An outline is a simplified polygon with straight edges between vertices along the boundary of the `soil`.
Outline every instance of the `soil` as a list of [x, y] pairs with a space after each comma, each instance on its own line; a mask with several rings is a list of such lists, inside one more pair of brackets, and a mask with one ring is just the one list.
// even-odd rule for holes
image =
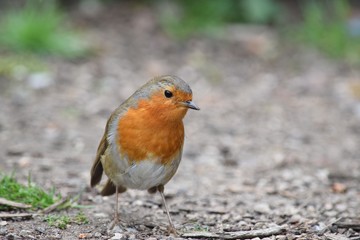
[[[284, 40], [272, 29], [235, 26], [221, 38], [195, 36], [186, 41], [177, 41], [166, 35], [159, 26], [156, 12], [143, 6], [121, 4], [102, 8], [90, 16], [80, 12], [73, 15], [74, 24], [82, 30], [96, 51], [89, 58], [72, 61], [47, 58], [49, 70], [44, 73], [0, 77], [0, 171], [7, 173], [14, 171], [17, 178], [25, 184], [29, 174], [35, 183], [49, 190], [53, 185], [62, 196], [77, 197], [80, 208], [72, 208], [52, 213], [73, 216], [82, 211], [90, 221], [86, 224], [70, 223], [65, 230], [50, 226], [41, 215], [30, 218], [1, 219], [0, 224], [0, 239], [183, 239], [190, 233], [202, 232], [193, 238], [208, 239], [212, 233], [223, 237], [229, 232], [260, 230], [280, 226], [282, 230], [271, 236], [252, 236], [256, 239], [360, 239], [360, 71], [355, 67], [325, 58], [314, 50]], [[98, 196], [99, 189], [89, 188], [89, 171], [108, 117], [113, 110], [139, 87], [152, 77], [160, 74], [175, 74], [186, 80], [192, 88], [196, 104], [200, 107], [200, 111], [189, 111], [185, 120], [186, 136], [183, 158], [178, 172], [165, 188], [168, 203], [179, 236], [169, 235], [167, 231], [168, 223], [159, 194], [151, 195], [144, 191], [130, 190], [120, 195], [120, 225], [111, 231], [107, 230], [113, 216], [116, 198]]]

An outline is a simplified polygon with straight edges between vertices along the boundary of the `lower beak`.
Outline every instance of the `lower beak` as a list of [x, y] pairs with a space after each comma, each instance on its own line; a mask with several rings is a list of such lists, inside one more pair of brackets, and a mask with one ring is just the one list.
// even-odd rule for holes
[[201, 110], [200, 109], [194, 102], [190, 101], [186, 101], [185, 104], [185, 106], [191, 109], [197, 110]]

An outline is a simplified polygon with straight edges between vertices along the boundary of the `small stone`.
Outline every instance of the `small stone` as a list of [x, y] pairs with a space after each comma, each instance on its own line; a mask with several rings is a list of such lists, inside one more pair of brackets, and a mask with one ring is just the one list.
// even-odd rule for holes
[[133, 205], [137, 206], [141, 206], [144, 205], [143, 201], [139, 200], [135, 200], [133, 203]]
[[236, 185], [234, 184], [235, 185], [230, 185], [226, 187], [226, 191], [228, 191], [230, 193], [241, 193], [243, 191], [242, 187], [237, 184]]
[[254, 207], [254, 211], [261, 213], [269, 213], [271, 210], [268, 204], [264, 203], [258, 203], [260, 204], [256, 204]]
[[21, 230], [19, 233], [20, 236], [23, 237], [27, 237], [31, 232], [32, 231], [25, 230]]
[[108, 218], [109, 217], [108, 214], [104, 213], [96, 213], [95, 212], [94, 217], [99, 218]]
[[185, 216], [189, 219], [187, 220], [196, 220], [200, 217], [199, 216], [198, 214], [188, 214]]
[[336, 210], [341, 211], [339, 212], [343, 212], [347, 210], [348, 208], [349, 207], [345, 204], [337, 204], [336, 206]]
[[7, 221], [0, 221], [0, 226], [6, 226], [8, 224]]
[[321, 232], [325, 229], [327, 228], [326, 224], [322, 222], [319, 222], [317, 225], [313, 226], [313, 230], [317, 232]]
[[297, 215], [293, 215], [289, 220], [289, 222], [290, 224], [301, 223], [303, 222], [303, 217], [299, 216], [301, 215], [295, 214]]
[[11, 234], [6, 235], [6, 239], [9, 240], [13, 240], [21, 238], [15, 235], [10, 233]]
[[337, 216], [338, 212], [336, 211], [328, 211], [323, 214], [329, 217], [333, 217]]
[[126, 229], [128, 232], [138, 232], [135, 228], [129, 227]]
[[266, 225], [262, 222], [259, 222], [255, 224], [254, 227], [256, 229], [260, 229], [264, 227]]
[[53, 79], [50, 75], [50, 74], [45, 72], [41, 72], [39, 73], [35, 73], [30, 75], [28, 79], [28, 83], [31, 88], [36, 89], [43, 89], [48, 87], [53, 83]]
[[299, 212], [298, 208], [296, 208], [293, 206], [289, 205], [288, 207], [287, 205], [283, 211], [284, 214], [287, 215], [291, 215], [289, 216], [295, 215]]
[[20, 158], [18, 162], [18, 163], [21, 168], [25, 168], [30, 166], [32, 161], [32, 159], [31, 158], [27, 156], [24, 156]]
[[306, 207], [306, 209], [307, 211], [312, 213], [316, 212], [316, 208], [314, 206], [310, 205]]
[[324, 208], [326, 210], [332, 210], [333, 208], [333, 204], [331, 203], [325, 203]]
[[242, 226], [240, 227], [241, 231], [250, 231], [251, 230], [251, 226], [249, 225], [245, 226]]
[[4, 236], [5, 235], [8, 233], [7, 229], [5, 228], [0, 228], [0, 235]]
[[110, 239], [117, 240], [121, 240], [123, 238], [123, 234], [119, 233], [115, 233], [113, 237]]
[[121, 233], [124, 231], [119, 227], [121, 226], [115, 225], [111, 231], [111, 232], [116, 233]]
[[284, 235], [278, 235], [277, 237], [276, 235], [276, 240], [285, 240], [288, 238]]
[[93, 236], [97, 238], [99, 238], [103, 235], [99, 232], [95, 232]]
[[146, 231], [147, 227], [146, 226], [141, 224], [142, 225], [139, 225], [137, 229], [139, 229], [137, 230], [141, 232], [142, 231]]
[[35, 230], [41, 233], [45, 233], [46, 231], [46, 229], [42, 227], [39, 227], [35, 228]]

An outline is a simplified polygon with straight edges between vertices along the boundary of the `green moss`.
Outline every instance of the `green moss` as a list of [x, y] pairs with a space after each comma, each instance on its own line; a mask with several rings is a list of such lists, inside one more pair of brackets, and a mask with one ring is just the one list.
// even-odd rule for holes
[[77, 223], [81, 225], [81, 224], [85, 224], [89, 223], [89, 221], [87, 217], [83, 212], [79, 212], [74, 218], [75, 219], [73, 219], [75, 223]]
[[76, 216], [72, 217], [71, 217], [67, 215], [49, 215], [44, 218], [44, 222], [45, 221], [50, 225], [48, 226], [53, 226], [58, 228], [61, 229], [66, 229], [68, 225], [72, 224], [70, 223], [75, 223], [80, 225], [89, 223], [89, 221], [83, 212], [79, 212]]
[[68, 224], [70, 224], [71, 220], [69, 216], [63, 215], [49, 215], [44, 218], [44, 220], [50, 225], [48, 226], [53, 226], [58, 228], [61, 229], [66, 229]]
[[[28, 185], [26, 186], [17, 182], [13, 176], [5, 176], [7, 175], [1, 177], [0, 182], [0, 197], [13, 201], [17, 202], [31, 205], [35, 209], [42, 209], [54, 204], [55, 201], [59, 199], [59, 196], [55, 196], [54, 190], [47, 192], [41, 188], [35, 185], [29, 180]], [[0, 210], [8, 210], [12, 208], [8, 206], [0, 206]]]

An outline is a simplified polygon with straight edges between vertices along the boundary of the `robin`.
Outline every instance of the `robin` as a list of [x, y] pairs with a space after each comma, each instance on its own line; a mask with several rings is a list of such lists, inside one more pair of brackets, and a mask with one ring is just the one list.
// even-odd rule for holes
[[184, 141], [184, 130], [183, 119], [189, 109], [199, 110], [192, 100], [192, 90], [186, 82], [175, 76], [167, 75], [154, 78], [140, 88], [113, 112], [107, 122], [104, 134], [98, 147], [96, 156], [91, 171], [91, 187], [97, 185], [101, 179], [104, 171], [108, 179], [100, 195], [107, 196], [116, 193], [116, 209], [112, 227], [119, 222], [118, 207], [118, 194], [124, 192], [128, 189], [146, 190], [150, 193], [160, 193], [168, 218], [170, 231], [177, 233], [171, 219], [164, 195], [164, 185], [173, 177], [176, 172], [181, 160]]

